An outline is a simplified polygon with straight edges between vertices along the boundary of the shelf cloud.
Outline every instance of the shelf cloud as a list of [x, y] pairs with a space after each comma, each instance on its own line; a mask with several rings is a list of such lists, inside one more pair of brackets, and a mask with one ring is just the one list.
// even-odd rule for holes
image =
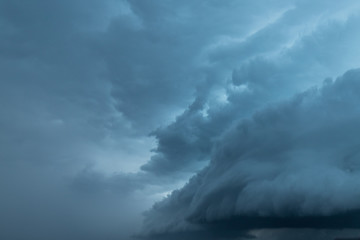
[[0, 238], [9, 240], [106, 239], [197, 239], [319, 239], [359, 236], [359, 145], [360, 47], [360, 2], [356, 0], [333, 1], [321, 0], [228, 0], [182, 0], [147, 1], [139, 0], [0, 0]]

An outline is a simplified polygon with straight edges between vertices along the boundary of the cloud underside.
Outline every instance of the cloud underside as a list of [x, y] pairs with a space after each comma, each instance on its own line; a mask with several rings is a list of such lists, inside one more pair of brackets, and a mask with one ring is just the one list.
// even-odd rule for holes
[[185, 187], [172, 193], [169, 197], [158, 203], [147, 214], [146, 224], [148, 233], [154, 234], [202, 229], [218, 232], [231, 232], [235, 230], [245, 230], [268, 228], [314, 228], [327, 229], [360, 228], [360, 190], [359, 137], [360, 109], [358, 104], [360, 100], [360, 70], [350, 70], [335, 81], [326, 80], [321, 88], [314, 88], [297, 95], [290, 100], [273, 105], [257, 112], [250, 118], [239, 121], [233, 128], [229, 129], [217, 143], [209, 166], [193, 177]]

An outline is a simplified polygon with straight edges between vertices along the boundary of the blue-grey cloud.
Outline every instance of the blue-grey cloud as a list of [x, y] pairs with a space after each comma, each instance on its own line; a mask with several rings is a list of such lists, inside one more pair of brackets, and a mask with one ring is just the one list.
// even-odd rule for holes
[[[308, 12], [309, 8], [307, 4], [295, 5], [277, 15], [268, 23], [251, 35], [244, 39], [225, 42], [207, 52], [207, 60], [213, 63], [202, 70], [207, 77], [205, 83], [198, 88], [195, 99], [189, 107], [171, 124], [167, 127], [163, 127], [152, 133], [158, 139], [158, 146], [152, 159], [142, 167], [143, 170], [162, 174], [178, 172], [188, 172], [200, 170], [208, 161], [213, 148], [214, 141], [237, 120], [250, 116], [256, 111], [268, 105], [290, 97], [298, 92], [319, 84], [323, 79], [341, 74], [348, 69], [357, 66], [357, 50], [350, 47], [354, 45], [358, 37], [355, 30], [359, 20], [359, 16], [354, 16], [350, 13], [338, 16], [337, 9], [339, 5], [330, 6], [324, 16], [319, 17], [323, 4], [319, 1], [319, 6]], [[269, 39], [279, 39], [269, 43]], [[337, 57], [327, 55], [337, 53]]]
[[[220, 2], [215, 0], [185, 1], [94, 0], [58, 1], [35, 0], [26, 2], [17, 0], [0, 0], [0, 174], [1, 198], [0, 237], [6, 239], [87, 239], [126, 238], [141, 226], [141, 212], [170, 191], [179, 187], [192, 175], [205, 167], [218, 152], [218, 145], [239, 122], [252, 116], [258, 111], [318, 84], [326, 77], [336, 76], [351, 68], [358, 67], [359, 57], [357, 43], [360, 39], [357, 33], [359, 2], [350, 0], [339, 2], [296, 0], [269, 0], [266, 4], [254, 0]], [[209, 232], [200, 231], [198, 237], [209, 236]], [[202, 214], [197, 212], [193, 214], [193, 223]], [[184, 194], [184, 198], [192, 198], [192, 194]], [[183, 219], [181, 214], [172, 218]]]
[[359, 145], [358, 133], [360, 116], [358, 105], [360, 86], [360, 70], [351, 70], [335, 81], [325, 80], [323, 87], [311, 89], [289, 100], [264, 109], [256, 113], [250, 118], [242, 120], [227, 131], [222, 138], [218, 140], [209, 165], [192, 179], [184, 188], [173, 192], [169, 197], [155, 205], [148, 215], [146, 222], [146, 231], [153, 233], [175, 232], [205, 228], [215, 229], [224, 232], [234, 229], [291, 228], [359, 228], [359, 212], [360, 206], [357, 200], [360, 193], [358, 185], [359, 179], [358, 149]]

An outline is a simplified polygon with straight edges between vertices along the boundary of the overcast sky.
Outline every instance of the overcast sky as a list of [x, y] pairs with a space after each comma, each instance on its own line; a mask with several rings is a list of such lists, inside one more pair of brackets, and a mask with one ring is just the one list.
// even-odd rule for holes
[[308, 239], [323, 240], [337, 237], [360, 237], [360, 99], [360, 1], [356, 0], [141, 0], [0, 0], [0, 240], [78, 240], [185, 239], [208, 240], [255, 239], [263, 240]]

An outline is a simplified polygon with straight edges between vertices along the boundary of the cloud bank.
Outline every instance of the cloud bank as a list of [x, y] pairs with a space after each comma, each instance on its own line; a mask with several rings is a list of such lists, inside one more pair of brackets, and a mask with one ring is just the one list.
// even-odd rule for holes
[[[127, 239], [141, 228], [143, 211], [197, 174], [184, 189], [175, 192], [146, 215], [146, 232], [167, 233], [171, 231], [180, 238], [195, 236], [187, 231], [179, 233], [179, 229], [195, 229], [197, 238], [223, 237], [224, 222], [242, 222], [243, 217], [252, 217], [254, 225], [265, 223], [259, 217], [328, 216], [354, 210], [357, 204], [349, 199], [358, 192], [354, 185], [347, 182], [356, 182], [356, 95], [356, 71], [345, 75], [341, 81], [329, 81], [321, 87], [325, 78], [339, 76], [348, 70], [359, 67], [359, 1], [283, 0], [255, 1], [179, 0], [150, 1], [136, 0], [31, 0], [0, 0], [0, 239]], [[240, 233], [227, 228], [230, 237], [254, 235], [260, 238], [288, 236], [289, 230], [280, 233], [273, 230], [246, 232], [252, 226], [244, 226]], [[330, 185], [328, 194], [317, 192]], [[330, 203], [319, 206], [318, 197]], [[333, 171], [334, 179], [324, 180], [329, 173]], [[301, 187], [297, 182], [308, 176]], [[318, 89], [304, 92], [313, 87]]]
[[272, 105], [255, 113], [252, 117], [238, 122], [217, 141], [209, 166], [193, 177], [185, 187], [172, 193], [169, 197], [158, 203], [148, 213], [146, 221], [146, 230], [152, 233], [178, 232], [205, 227], [225, 231], [229, 229], [294, 228], [359, 228], [360, 211], [359, 196], [360, 196], [359, 131], [360, 111], [358, 106], [360, 87], [360, 69], [349, 71], [334, 81], [327, 79], [321, 87], [311, 89], [295, 96], [291, 100]]

